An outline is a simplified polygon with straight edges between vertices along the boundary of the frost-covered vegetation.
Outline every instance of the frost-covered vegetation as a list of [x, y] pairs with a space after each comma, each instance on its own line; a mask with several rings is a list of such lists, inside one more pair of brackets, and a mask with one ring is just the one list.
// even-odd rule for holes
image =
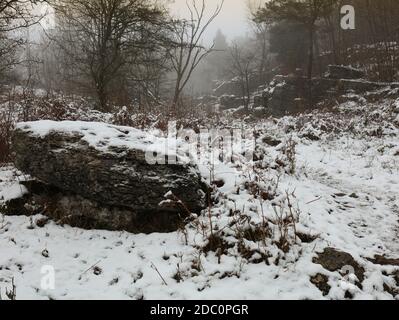
[[[201, 216], [197, 216], [176, 232], [167, 234], [135, 235], [124, 232], [84, 231], [48, 220], [41, 214], [29, 217], [2, 216], [0, 235], [2, 244], [2, 288], [11, 288], [10, 279], [14, 278], [19, 298], [41, 298], [66, 299], [71, 298], [174, 299], [209, 298], [244, 299], [272, 298], [317, 299], [324, 298], [341, 299], [349, 296], [358, 299], [393, 299], [398, 293], [398, 270], [397, 261], [387, 259], [397, 257], [399, 173], [399, 100], [384, 99], [377, 104], [366, 102], [360, 97], [358, 102], [348, 101], [326, 111], [316, 111], [293, 117], [255, 121], [247, 120], [246, 125], [256, 128], [257, 140], [254, 161], [250, 163], [238, 159], [233, 163], [221, 163], [215, 166], [201, 166], [201, 172], [212, 187], [212, 202]], [[348, 278], [342, 266], [330, 271], [314, 260], [328, 247], [350, 254], [361, 271], [361, 278]], [[24, 190], [18, 183], [27, 178], [10, 164], [1, 167], [1, 198], [3, 202], [19, 196]], [[41, 290], [37, 272], [43, 265], [54, 265], [58, 277], [55, 291]], [[227, 115], [219, 119], [206, 117], [203, 121], [235, 126], [243, 121]], [[161, 134], [155, 115], [147, 130]]]

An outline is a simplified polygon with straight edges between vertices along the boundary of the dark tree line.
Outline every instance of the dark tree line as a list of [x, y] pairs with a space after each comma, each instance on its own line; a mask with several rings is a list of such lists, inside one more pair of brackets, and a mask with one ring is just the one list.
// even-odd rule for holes
[[[309, 78], [322, 75], [329, 64], [340, 64], [363, 68], [371, 80], [382, 81], [399, 81], [399, 0], [306, 0], [247, 0], [257, 4], [250, 7], [251, 32], [248, 37], [228, 42], [221, 32], [217, 34], [214, 45], [207, 46], [203, 44], [203, 35], [220, 12], [223, 0], [210, 4], [205, 0], [187, 0], [189, 16], [185, 19], [173, 19], [167, 9], [167, 0], [0, 0], [0, 76], [3, 84], [9, 82], [5, 77], [22, 65], [30, 82], [50, 93], [58, 92], [63, 94], [90, 97], [97, 108], [109, 112], [113, 105], [138, 105], [144, 108], [153, 105], [164, 105], [169, 110], [184, 109], [184, 100], [190, 88], [200, 88], [196, 92], [211, 92], [215, 80], [235, 80], [241, 88], [244, 107], [249, 107], [251, 92], [260, 85], [268, 82], [275, 73], [299, 74]], [[355, 30], [343, 30], [340, 24], [342, 17], [341, 9], [343, 5], [352, 5], [355, 9]], [[47, 10], [37, 10], [45, 5], [52, 13], [51, 24], [37, 29], [42, 30], [40, 39], [29, 40], [29, 30], [43, 20]], [[205, 6], [212, 7], [210, 13]]]
[[[270, 50], [277, 55], [277, 61], [287, 73], [294, 72], [298, 68], [304, 70], [303, 74], [310, 78], [315, 74], [320, 74], [325, 71], [327, 64], [344, 64], [351, 65], [365, 69], [371, 79], [382, 81], [393, 81], [398, 80], [399, 2], [395, 0], [290, 0], [271, 0], [262, 5], [252, 16], [255, 23], [267, 25], [269, 34]], [[341, 20], [343, 16], [341, 9], [345, 5], [352, 5], [355, 10], [355, 30], [345, 30], [341, 28]], [[307, 55], [307, 60], [303, 59], [303, 55]]]

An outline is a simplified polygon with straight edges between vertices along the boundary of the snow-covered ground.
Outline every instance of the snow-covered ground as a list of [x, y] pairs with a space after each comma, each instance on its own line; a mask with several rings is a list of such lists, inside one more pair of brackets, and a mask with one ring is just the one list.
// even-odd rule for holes
[[[349, 294], [356, 299], [399, 299], [399, 266], [375, 264], [368, 260], [380, 255], [390, 258], [399, 258], [399, 123], [399, 101], [376, 106], [346, 103], [334, 114], [313, 113], [305, 118], [287, 117], [277, 121], [257, 124], [256, 129], [259, 134], [256, 161], [252, 163], [239, 162], [214, 166], [214, 177], [224, 181], [224, 186], [215, 187], [215, 204], [184, 229], [170, 234], [135, 235], [124, 232], [112, 232], [96, 230], [83, 230], [50, 222], [43, 227], [36, 226], [36, 222], [44, 217], [0, 216], [0, 286], [2, 297], [14, 278], [17, 299], [344, 299]], [[353, 276], [327, 270], [312, 260], [327, 247], [349, 253], [365, 271], [362, 286], [354, 285]], [[17, 183], [23, 176], [10, 164], [0, 168], [0, 202], [15, 197], [24, 190]], [[55, 271], [55, 286], [53, 290], [41, 288], [43, 266], [52, 266]], [[318, 274], [327, 276], [330, 289], [326, 296], [309, 280]], [[301, 241], [294, 233], [310, 236], [310, 241]]]

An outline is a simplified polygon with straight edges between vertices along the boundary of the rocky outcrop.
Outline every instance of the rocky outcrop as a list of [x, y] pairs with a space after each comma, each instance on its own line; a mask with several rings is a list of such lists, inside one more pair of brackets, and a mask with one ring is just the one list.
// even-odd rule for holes
[[[13, 137], [13, 145], [15, 153], [15, 164], [17, 168], [37, 179], [45, 186], [38, 193], [37, 188], [28, 188], [42, 203], [49, 201], [62, 219], [69, 216], [74, 216], [74, 225], [84, 227], [87, 222], [103, 229], [137, 232], [170, 231], [177, 228], [182, 219], [192, 212], [199, 213], [205, 206], [205, 187], [195, 166], [187, 164], [163, 164], [162, 160], [176, 157], [171, 147], [175, 142], [154, 137], [133, 128], [113, 126], [101, 123], [40, 121], [33, 123], [23, 123], [18, 125]], [[158, 164], [148, 161], [148, 152], [152, 157], [157, 153]], [[77, 222], [82, 218], [82, 226]]]
[[222, 81], [218, 83], [217, 84], [216, 88], [213, 90], [213, 94], [219, 97], [225, 95], [238, 95], [242, 94], [242, 88], [240, 83], [237, 78], [229, 81]]
[[329, 65], [328, 67], [328, 71], [326, 77], [326, 78], [335, 79], [363, 79], [365, 78], [365, 74], [362, 70], [356, 69], [352, 67], [347, 66], [335, 65]]
[[282, 116], [286, 114], [301, 112], [307, 109], [315, 108], [320, 102], [334, 98], [347, 93], [352, 93], [361, 94], [384, 89], [388, 87], [392, 89], [399, 87], [399, 83], [379, 83], [362, 80], [344, 79], [320, 78], [313, 78], [311, 81], [304, 77], [288, 76], [276, 76], [269, 86], [264, 92], [262, 97], [268, 114], [275, 116]]
[[243, 105], [243, 99], [234, 95], [224, 95], [219, 98], [219, 103], [221, 107], [222, 110], [235, 109]]

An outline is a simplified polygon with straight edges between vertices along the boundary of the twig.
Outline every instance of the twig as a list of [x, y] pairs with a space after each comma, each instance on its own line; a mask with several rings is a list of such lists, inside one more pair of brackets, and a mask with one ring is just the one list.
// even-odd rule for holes
[[80, 277], [95, 267], [103, 260], [99, 260], [98, 262], [93, 265], [81, 274]]
[[12, 287], [10, 291], [7, 288], [6, 291], [6, 296], [7, 296], [9, 300], [16, 300], [16, 287], [14, 282], [14, 278], [12, 278], [11, 281]]
[[155, 263], [151, 262], [151, 266], [158, 274], [162, 280], [165, 285], [168, 286], [167, 282], [165, 280], [157, 268], [154, 264]]
[[306, 204], [310, 204], [320, 200], [322, 199], [321, 195], [319, 198], [313, 200], [306, 203]]

